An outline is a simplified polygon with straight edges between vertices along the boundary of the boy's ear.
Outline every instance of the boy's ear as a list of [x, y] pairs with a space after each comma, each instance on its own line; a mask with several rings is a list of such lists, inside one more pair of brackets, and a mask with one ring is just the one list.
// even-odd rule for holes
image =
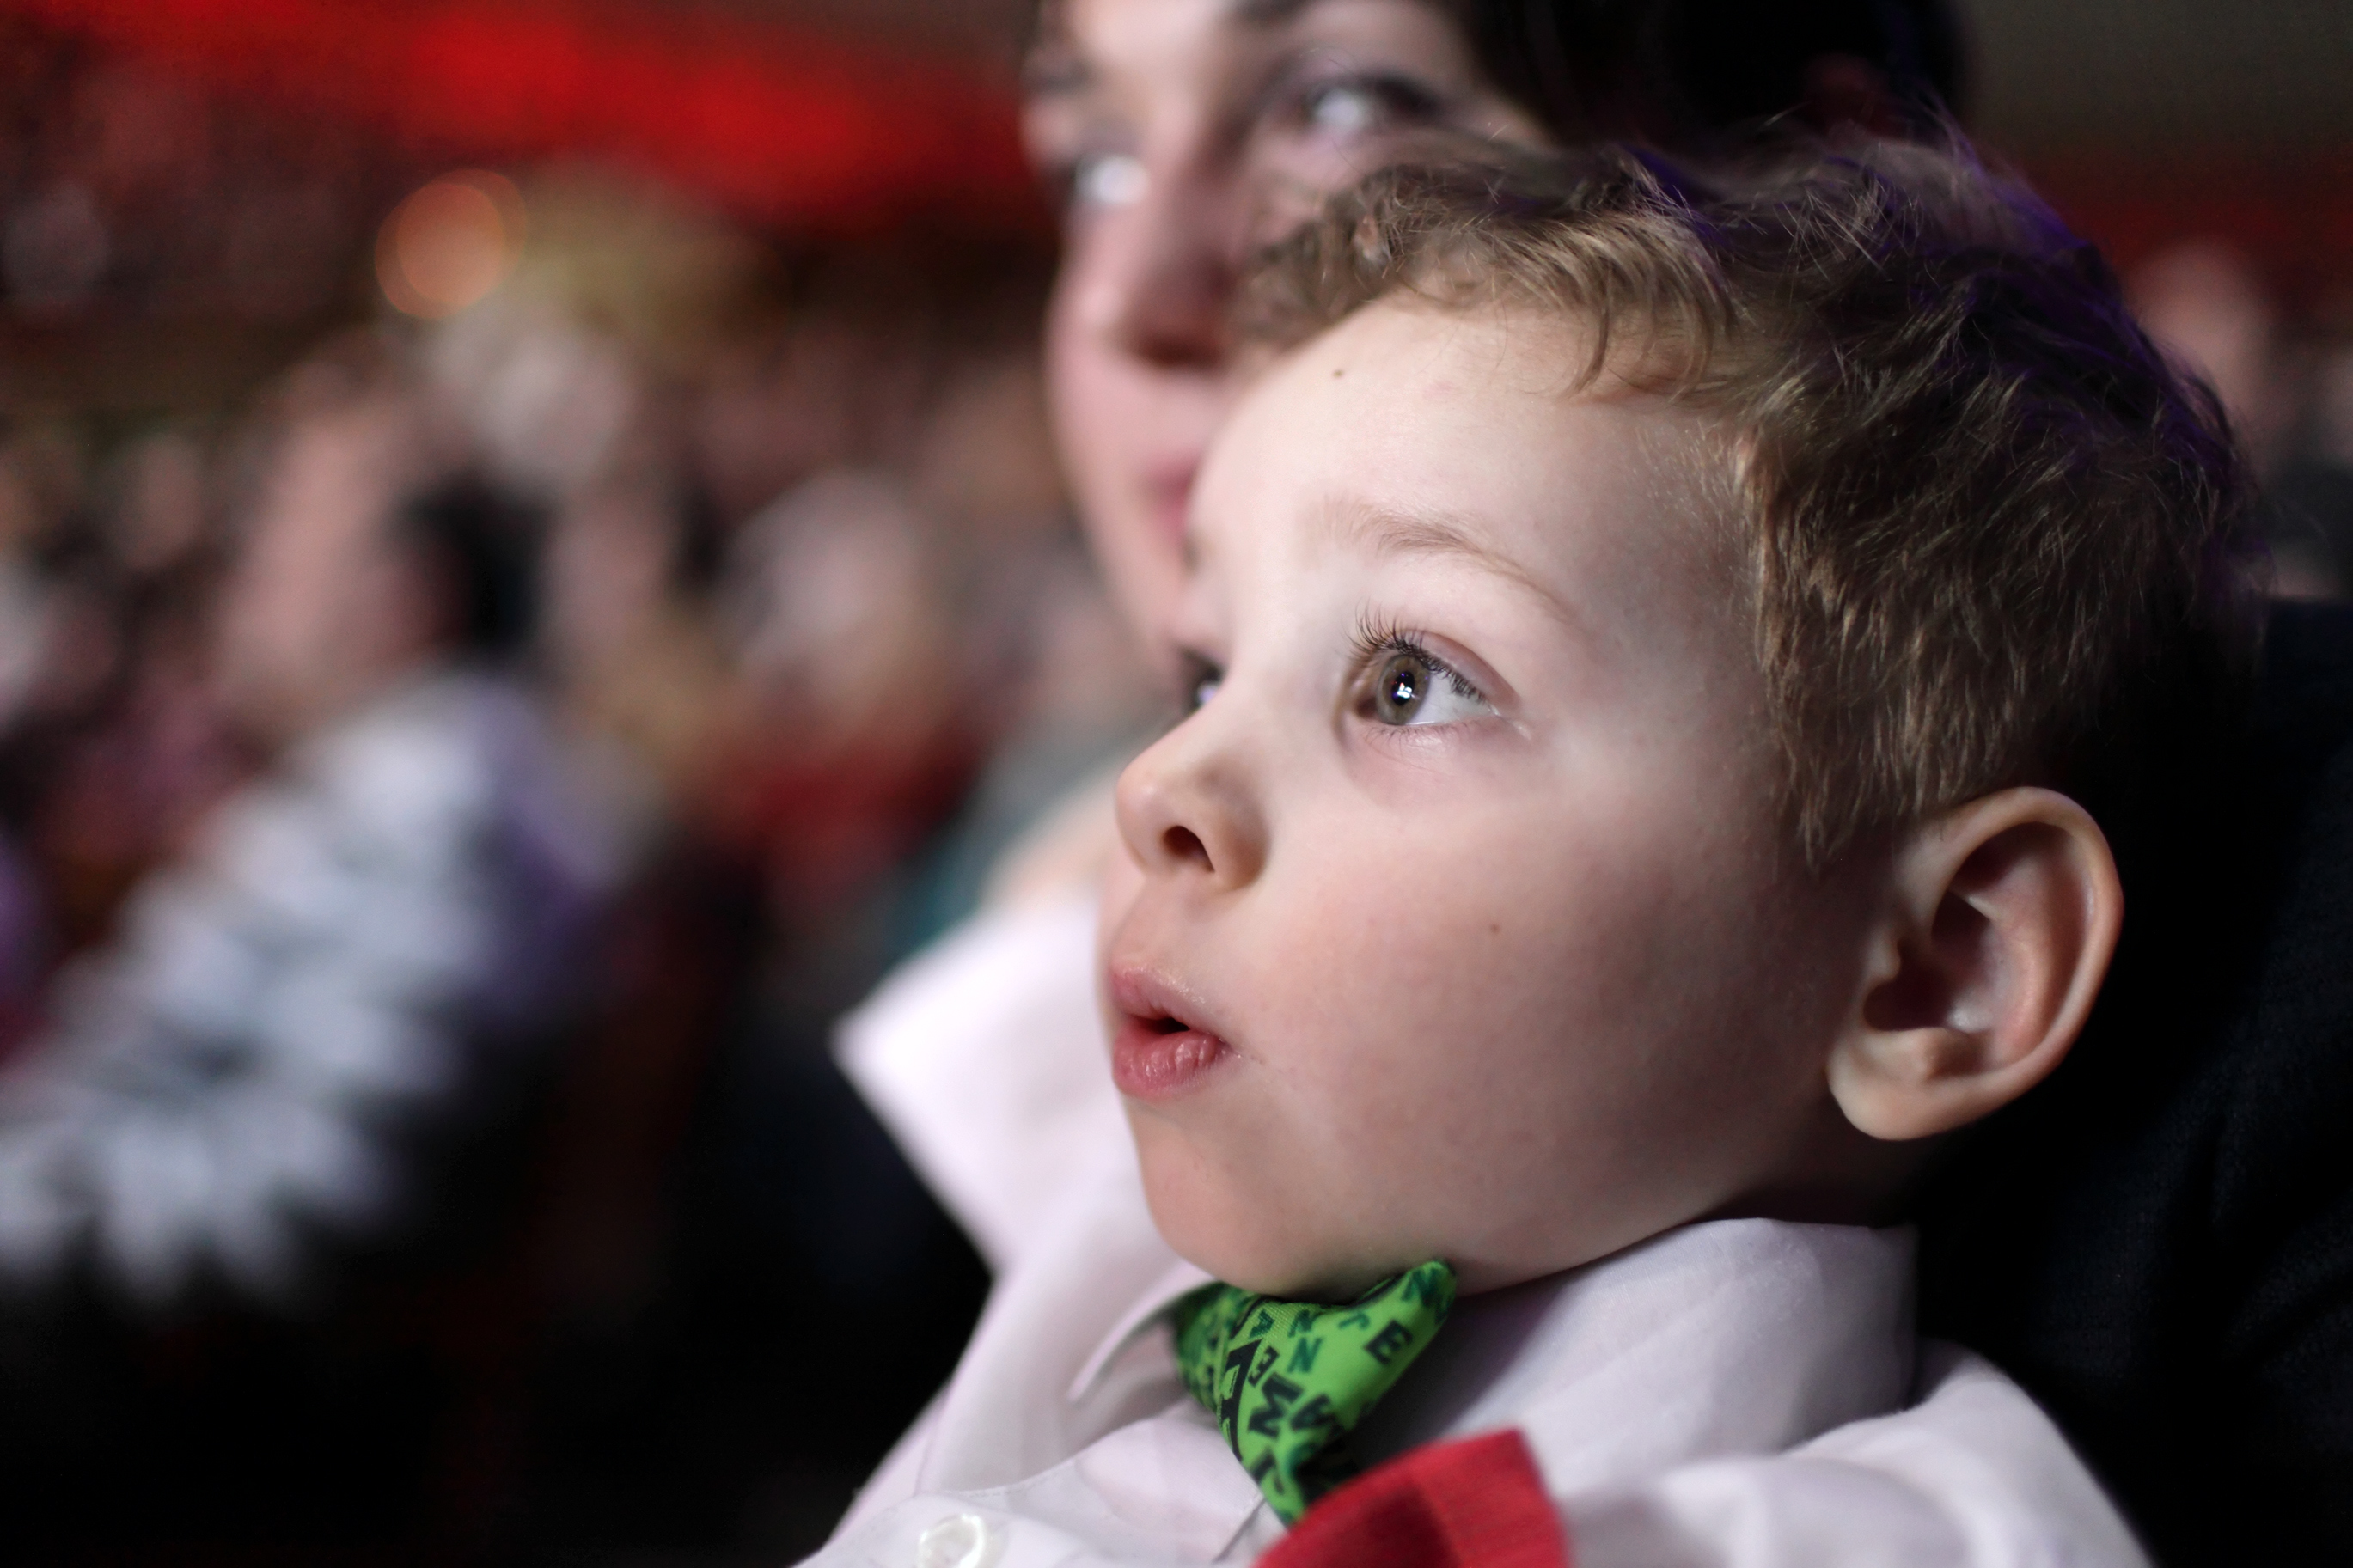
[[2113, 953], [2122, 921], [2123, 894], [2113, 856], [2101, 829], [2076, 802], [2047, 789], [2020, 787], [1982, 797], [1909, 833], [1894, 852], [1893, 898], [1871, 934], [1872, 951], [1856, 1013], [1833, 1046], [1827, 1069], [1831, 1091], [1850, 1122], [1865, 1133], [1883, 1140], [1915, 1139], [1947, 1131], [1985, 1116], [2033, 1087], [2060, 1063], [2084, 1025]]

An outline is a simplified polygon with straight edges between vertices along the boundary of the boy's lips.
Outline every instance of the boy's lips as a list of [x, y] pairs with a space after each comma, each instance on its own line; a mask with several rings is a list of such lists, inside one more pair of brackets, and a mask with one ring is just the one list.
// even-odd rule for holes
[[1115, 1085], [1124, 1095], [1145, 1100], [1167, 1100], [1184, 1093], [1234, 1054], [1231, 1046], [1209, 1026], [1198, 1002], [1167, 979], [1147, 969], [1114, 966], [1109, 976], [1110, 997], [1119, 1015], [1112, 1039], [1112, 1067]]

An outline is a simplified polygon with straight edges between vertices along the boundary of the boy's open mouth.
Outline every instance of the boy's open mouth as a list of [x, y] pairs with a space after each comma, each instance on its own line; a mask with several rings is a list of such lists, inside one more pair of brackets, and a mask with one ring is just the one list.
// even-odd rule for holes
[[1187, 1018], [1187, 1004], [1166, 981], [1145, 971], [1122, 969], [1112, 973], [1110, 991], [1119, 1015], [1112, 1043], [1112, 1065], [1115, 1085], [1123, 1094], [1146, 1100], [1166, 1100], [1183, 1093], [1232, 1052], [1224, 1038]]

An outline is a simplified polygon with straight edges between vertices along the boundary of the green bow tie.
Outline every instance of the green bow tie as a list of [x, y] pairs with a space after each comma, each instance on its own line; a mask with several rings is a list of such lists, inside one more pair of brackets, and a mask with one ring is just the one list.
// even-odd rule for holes
[[1431, 1261], [1398, 1275], [1345, 1306], [1283, 1302], [1223, 1284], [1205, 1287], [1180, 1300], [1175, 1313], [1178, 1365], [1190, 1394], [1216, 1416], [1222, 1435], [1285, 1524], [1294, 1522], [1316, 1499], [1356, 1472], [1344, 1439], [1419, 1354], [1444, 1321], [1454, 1298], [1454, 1273], [1444, 1262]]

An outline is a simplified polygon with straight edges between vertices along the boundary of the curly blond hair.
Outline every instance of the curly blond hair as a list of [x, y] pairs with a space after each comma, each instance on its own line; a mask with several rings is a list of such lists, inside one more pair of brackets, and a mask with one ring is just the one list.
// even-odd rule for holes
[[1442, 309], [1524, 309], [1571, 314], [1590, 329], [1577, 384], [1610, 377], [1719, 413], [1731, 437], [1731, 482], [1749, 529], [1756, 641], [1794, 826], [1810, 865], [1824, 867], [1863, 835], [1904, 826], [2005, 784], [2042, 782], [2072, 791], [2096, 813], [2133, 791], [2135, 772], [2234, 703], [2253, 664], [2260, 593], [2244, 469], [2211, 392], [2172, 368], [2129, 317], [2108, 267], [2019, 184], [1988, 171], [1956, 136], [1936, 145], [1876, 140], [1786, 147], [1705, 174], [1622, 146], [1547, 155], [1478, 153], [1385, 171], [1335, 201], [1318, 220], [1262, 258], [1240, 300], [1242, 331], [1280, 349], [1376, 300], [1404, 297]]

